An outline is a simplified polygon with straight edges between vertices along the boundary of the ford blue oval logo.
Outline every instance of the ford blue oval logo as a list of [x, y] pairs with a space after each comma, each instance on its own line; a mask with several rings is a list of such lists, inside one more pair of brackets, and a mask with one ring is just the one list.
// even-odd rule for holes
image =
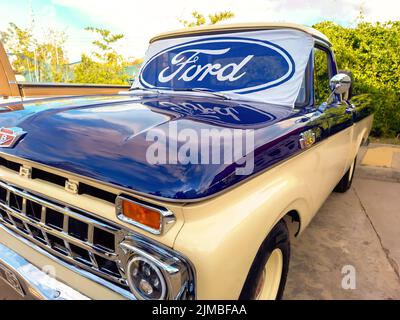
[[293, 59], [285, 49], [271, 42], [246, 38], [222, 37], [192, 41], [177, 45], [166, 49], [151, 57], [143, 67], [139, 78], [140, 84], [147, 88], [183, 89], [196, 88], [206, 88], [218, 91], [241, 93], [249, 93], [259, 91], [282, 84], [290, 79], [295, 71], [295, 64]]

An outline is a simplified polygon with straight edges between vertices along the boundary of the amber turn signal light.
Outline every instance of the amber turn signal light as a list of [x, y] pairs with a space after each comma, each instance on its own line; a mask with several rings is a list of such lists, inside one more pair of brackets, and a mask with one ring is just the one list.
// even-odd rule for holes
[[123, 199], [121, 203], [122, 214], [127, 218], [153, 229], [158, 230], [161, 228], [162, 218], [161, 213], [133, 202]]

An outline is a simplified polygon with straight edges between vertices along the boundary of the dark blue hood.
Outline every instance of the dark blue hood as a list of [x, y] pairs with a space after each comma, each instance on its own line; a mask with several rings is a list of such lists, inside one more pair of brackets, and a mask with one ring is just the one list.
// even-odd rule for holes
[[[178, 129], [190, 128], [195, 130], [220, 128], [255, 129], [255, 168], [253, 175], [298, 150], [298, 132], [304, 125], [300, 119], [292, 110], [282, 107], [258, 103], [234, 102], [227, 100], [178, 95], [165, 95], [141, 97], [125, 95], [116, 96], [76, 97], [41, 100], [0, 106], [0, 127], [19, 127], [28, 133], [13, 149], [0, 148], [1, 152], [88, 177], [150, 195], [169, 199], [190, 200], [203, 198], [214, 194], [249, 177], [235, 175], [236, 164], [173, 164], [151, 165], [146, 159], [146, 150], [155, 142], [146, 140], [147, 132], [151, 129], [167, 130], [169, 123], [175, 123]], [[178, 148], [182, 143], [178, 141]]]

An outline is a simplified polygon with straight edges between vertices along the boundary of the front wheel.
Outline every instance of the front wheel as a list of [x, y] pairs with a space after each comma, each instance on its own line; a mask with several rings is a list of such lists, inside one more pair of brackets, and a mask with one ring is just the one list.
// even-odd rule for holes
[[239, 299], [250, 300], [278, 300], [282, 299], [283, 293], [285, 287], [289, 264], [290, 254], [290, 246], [289, 233], [286, 225], [284, 221], [280, 221], [271, 231], [260, 247], [252, 265]]

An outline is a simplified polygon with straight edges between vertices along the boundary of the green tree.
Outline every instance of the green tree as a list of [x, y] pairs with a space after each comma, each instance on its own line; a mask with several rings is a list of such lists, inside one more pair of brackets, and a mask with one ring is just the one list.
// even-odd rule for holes
[[71, 82], [82, 83], [105, 84], [128, 84], [129, 75], [125, 71], [128, 65], [126, 60], [113, 48], [114, 44], [125, 36], [121, 34], [112, 34], [109, 30], [89, 27], [84, 29], [94, 33], [101, 38], [92, 42], [96, 49], [96, 50], [92, 52], [92, 57], [86, 54], [82, 54], [81, 61], [74, 70], [74, 78]]
[[1, 41], [5, 47], [7, 53], [14, 55], [12, 65], [15, 71], [20, 74], [26, 71], [30, 72], [34, 72], [34, 63], [33, 63], [35, 54], [34, 53], [34, 42], [32, 38], [31, 30], [27, 29], [21, 29], [15, 23], [10, 23], [6, 31], [1, 31], [0, 35]]
[[115, 60], [121, 58], [112, 47], [113, 43], [114, 44], [119, 40], [124, 38], [124, 34], [112, 34], [110, 30], [90, 27], [86, 27], [85, 30], [92, 32], [100, 36], [100, 40], [95, 40], [91, 43], [100, 51], [92, 51], [93, 56], [104, 62]]
[[178, 20], [186, 27], [192, 27], [199, 26], [207, 24], [211, 25], [216, 24], [222, 21], [228, 20], [234, 17], [234, 13], [230, 11], [225, 11], [213, 14], [209, 14], [208, 17], [208, 22], [204, 15], [196, 11], [195, 11], [191, 13], [192, 17], [192, 21], [184, 20]]
[[30, 28], [21, 28], [13, 23], [9, 23], [7, 30], [0, 32], [0, 40], [5, 47], [7, 52], [11, 55], [12, 66], [16, 74], [24, 76], [26, 80], [36, 82], [61, 82], [66, 81], [68, 72], [66, 70], [68, 62], [65, 52], [64, 46], [67, 38], [64, 32], [48, 29], [44, 37], [45, 41], [40, 41], [35, 38]]
[[44, 42], [37, 43], [35, 51], [38, 61], [40, 61], [39, 68], [39, 82], [64, 82], [68, 81], [68, 76], [69, 70], [68, 59], [65, 52], [64, 47], [65, 42], [67, 38], [65, 33], [52, 30], [48, 30], [45, 36], [46, 41]]

